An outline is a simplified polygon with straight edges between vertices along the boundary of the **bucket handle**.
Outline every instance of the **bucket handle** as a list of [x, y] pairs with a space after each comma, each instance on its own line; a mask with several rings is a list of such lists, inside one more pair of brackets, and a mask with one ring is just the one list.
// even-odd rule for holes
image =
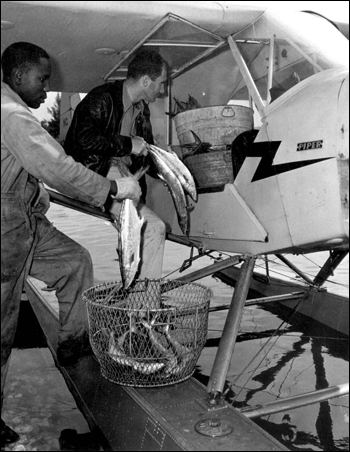
[[235, 112], [233, 108], [229, 106], [225, 106], [222, 111], [221, 114], [223, 117], [233, 117], [235, 116]]

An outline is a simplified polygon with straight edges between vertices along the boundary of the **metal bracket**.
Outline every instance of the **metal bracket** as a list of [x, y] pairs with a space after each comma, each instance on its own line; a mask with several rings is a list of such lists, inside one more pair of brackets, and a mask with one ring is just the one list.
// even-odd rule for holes
[[199, 254], [193, 258], [193, 254], [194, 248], [192, 245], [189, 258], [184, 260], [182, 265], [179, 270], [179, 274], [192, 266], [192, 262], [199, 258], [203, 257], [204, 256], [208, 256], [212, 258], [216, 261], [219, 261], [223, 259], [219, 258], [218, 258], [211, 255], [211, 251], [206, 251], [206, 252], [200, 249], [198, 249]]
[[225, 420], [217, 418], [206, 418], [197, 422], [195, 426], [195, 430], [200, 434], [205, 436], [214, 437], [219, 437], [226, 436], [233, 432], [233, 427]]
[[225, 400], [224, 396], [222, 394], [214, 395], [210, 394], [204, 399], [200, 399], [196, 400], [197, 405], [198, 404], [207, 411], [211, 412], [212, 411], [216, 411], [224, 409], [226, 409], [229, 405]]
[[199, 399], [195, 401], [208, 412], [208, 416], [203, 418], [195, 424], [195, 430], [200, 434], [204, 436], [215, 437], [219, 437], [226, 436], [233, 432], [233, 426], [226, 420], [220, 417], [220, 413], [217, 412], [220, 410], [226, 409], [229, 405], [225, 400], [223, 393], [211, 393], [204, 399]]

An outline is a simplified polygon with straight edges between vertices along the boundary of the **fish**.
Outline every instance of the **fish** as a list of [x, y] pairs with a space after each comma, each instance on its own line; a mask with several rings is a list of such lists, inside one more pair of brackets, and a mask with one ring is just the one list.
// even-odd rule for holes
[[198, 101], [193, 97], [189, 94], [188, 95], [188, 103], [189, 109], [195, 109], [202, 108]]
[[122, 345], [126, 337], [130, 332], [128, 331], [120, 336], [116, 342], [113, 331], [110, 334], [109, 347], [108, 352], [109, 356], [116, 362], [121, 365], [132, 367], [135, 370], [143, 374], [151, 374], [157, 372], [165, 367], [165, 363], [155, 362], [137, 361], [137, 360], [127, 356], [124, 351]]
[[168, 362], [164, 369], [166, 374], [172, 373], [172, 369], [176, 368], [178, 362], [176, 356], [170, 348], [164, 346], [159, 339], [158, 334], [153, 328], [155, 319], [154, 318], [151, 322], [147, 322], [144, 318], [141, 322], [148, 331], [151, 342], [154, 347], [160, 354], [166, 358]]
[[[132, 283], [137, 273], [140, 261], [141, 233], [142, 227], [144, 223], [144, 219], [140, 217], [134, 202], [131, 199], [127, 198], [122, 201], [121, 211], [119, 218], [120, 236], [118, 254], [119, 254], [120, 268], [123, 285], [124, 290], [128, 289]], [[148, 170], [148, 166], [137, 171], [133, 176], [137, 180]]]
[[166, 374], [177, 375], [183, 373], [190, 364], [193, 359], [193, 357], [191, 354], [187, 354], [177, 365], [170, 368], [169, 367], [165, 367], [164, 371]]
[[191, 352], [191, 349], [187, 347], [180, 343], [170, 331], [170, 325], [166, 324], [163, 329], [167, 339], [172, 346], [173, 346], [175, 350], [178, 354], [180, 356], [187, 354]]
[[180, 101], [175, 97], [173, 97], [174, 102], [175, 104], [174, 115], [175, 115], [182, 112], [190, 110], [195, 109], [201, 108], [201, 106], [196, 99], [189, 94], [188, 95], [188, 102]]
[[192, 146], [192, 150], [191, 155], [206, 153], [210, 152], [209, 150], [212, 146], [212, 144], [208, 142], [202, 142], [201, 140], [196, 133], [192, 130], [189, 131], [192, 133], [195, 142]]
[[165, 161], [160, 157], [158, 153], [150, 151], [150, 154], [157, 168], [159, 174], [161, 178], [167, 185], [169, 189], [173, 199], [177, 214], [179, 225], [182, 231], [186, 235], [188, 235], [189, 225], [189, 219], [186, 199], [185, 195], [184, 190], [178, 178]]
[[163, 330], [169, 343], [173, 346], [176, 352], [180, 358], [180, 362], [170, 368], [167, 366], [165, 369], [165, 373], [169, 373], [172, 375], [177, 375], [183, 372], [186, 368], [191, 362], [193, 358], [193, 353], [191, 353], [191, 349], [187, 347], [180, 343], [170, 331], [170, 325], [168, 324], [163, 327]]
[[167, 151], [153, 145], [150, 145], [150, 151], [158, 154], [160, 158], [162, 158], [178, 178], [180, 182], [184, 189], [195, 202], [197, 202], [197, 194], [196, 185], [193, 177], [190, 171], [187, 167], [179, 158], [175, 152], [170, 149]]
[[120, 268], [124, 291], [130, 286], [134, 279], [138, 270], [140, 259], [141, 231], [144, 221], [140, 216], [134, 203], [131, 199], [124, 199], [122, 203], [120, 218], [120, 229], [119, 252]]

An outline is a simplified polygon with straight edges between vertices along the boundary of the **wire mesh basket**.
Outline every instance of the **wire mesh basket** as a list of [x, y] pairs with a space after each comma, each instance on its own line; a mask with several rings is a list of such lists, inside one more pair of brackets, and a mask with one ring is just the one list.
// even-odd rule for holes
[[111, 282], [91, 288], [84, 292], [83, 299], [87, 305], [90, 343], [94, 353], [100, 364], [102, 375], [108, 380], [121, 385], [140, 387], [151, 387], [164, 386], [184, 381], [192, 375], [205, 343], [207, 335], [209, 305], [212, 294], [211, 289], [196, 283], [184, 283], [168, 280], [136, 280], [132, 287], [124, 291], [120, 282]]

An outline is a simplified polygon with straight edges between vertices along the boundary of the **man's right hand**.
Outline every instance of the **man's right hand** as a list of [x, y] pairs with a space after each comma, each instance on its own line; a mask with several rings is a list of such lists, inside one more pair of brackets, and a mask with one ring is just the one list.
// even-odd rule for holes
[[134, 136], [133, 138], [132, 136], [132, 149], [131, 154], [138, 156], [146, 156], [148, 153], [149, 149], [149, 145], [143, 138], [138, 136]]
[[115, 180], [118, 189], [117, 194], [113, 198], [121, 201], [127, 198], [132, 199], [137, 204], [141, 196], [141, 188], [138, 181], [134, 178], [130, 176], [124, 177]]

